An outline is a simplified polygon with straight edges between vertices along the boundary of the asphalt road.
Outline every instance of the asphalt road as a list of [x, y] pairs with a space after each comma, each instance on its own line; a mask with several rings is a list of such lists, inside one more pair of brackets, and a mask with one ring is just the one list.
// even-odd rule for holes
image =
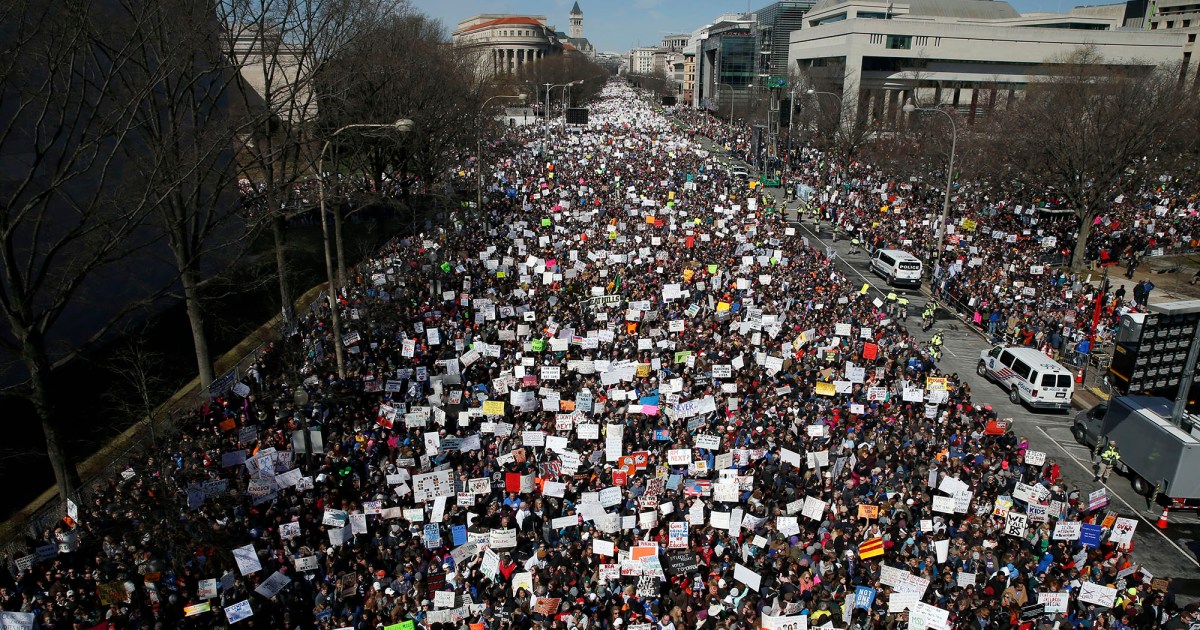
[[[1078, 488], [1084, 496], [1103, 485], [1093, 480], [1089, 449], [1076, 443], [1069, 430], [1075, 413], [1034, 411], [1010, 402], [1005, 391], [974, 371], [981, 353], [991, 347], [986, 339], [952, 313], [939, 309], [934, 327], [928, 333], [920, 331], [920, 316], [928, 299], [927, 287], [919, 291], [908, 290], [910, 331], [921, 341], [927, 341], [935, 330], [943, 329], [944, 351], [939, 367], [944, 371], [956, 373], [970, 384], [973, 400], [993, 406], [1000, 418], [1012, 418], [1016, 436], [1028, 438], [1033, 449], [1043, 451], [1060, 465], [1064, 483]], [[1156, 577], [1174, 577], [1179, 587], [1179, 604], [1200, 600], [1200, 514], [1177, 511], [1171, 514], [1167, 530], [1159, 530], [1155, 526], [1162, 507], [1148, 505], [1147, 500], [1133, 491], [1128, 478], [1113, 474], [1107, 485], [1111, 508], [1123, 516], [1137, 516], [1140, 520], [1134, 538], [1134, 559]], [[797, 237], [805, 237], [820, 249], [834, 248], [840, 268], [853, 280], [869, 283], [882, 298], [890, 289], [885, 281], [869, 270], [869, 259], [865, 253], [849, 254], [850, 244], [844, 237], [834, 242], [827, 223], [817, 226], [811, 221], [796, 221], [794, 208], [789, 207], [786, 215], [797, 228]]]

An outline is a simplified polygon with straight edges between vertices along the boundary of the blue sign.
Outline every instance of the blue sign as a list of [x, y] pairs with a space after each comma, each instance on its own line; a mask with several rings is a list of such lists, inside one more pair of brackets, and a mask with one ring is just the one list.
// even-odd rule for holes
[[464, 525], [456, 525], [452, 527], [452, 542], [455, 547], [459, 546], [467, 542], [467, 527]]
[[654, 437], [655, 441], [670, 441], [671, 438], [669, 430], [665, 429], [655, 429], [654, 432]]
[[1101, 526], [1093, 524], [1082, 524], [1079, 542], [1082, 546], [1095, 548], [1099, 546], [1102, 533], [1103, 530]]
[[870, 610], [876, 596], [876, 589], [860, 586], [859, 586], [856, 589], [854, 603], [854, 608], [861, 608]]

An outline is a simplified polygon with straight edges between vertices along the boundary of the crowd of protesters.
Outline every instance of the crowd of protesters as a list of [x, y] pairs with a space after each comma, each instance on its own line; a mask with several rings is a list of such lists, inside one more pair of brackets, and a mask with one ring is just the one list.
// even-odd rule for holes
[[[540, 130], [509, 129], [517, 150], [485, 166], [487, 203], [423, 234], [396, 239], [359, 267], [336, 301], [343, 315], [344, 377], [339, 376], [327, 304], [319, 302], [299, 319], [296, 334], [269, 347], [244, 377], [183, 422], [178, 437], [147, 455], [11, 558], [0, 573], [0, 608], [35, 628], [257, 628], [649, 630], [791, 628], [1188, 627], [1197, 609], [1177, 607], [1170, 576], [1152, 576], [1131, 558], [1132, 521], [1111, 510], [1101, 486], [1066, 482], [1056, 462], [1033, 449], [1008, 420], [973, 402], [969, 384], [938, 369], [902, 322], [888, 318], [878, 295], [865, 291], [798, 236], [761, 191], [716, 169], [716, 156], [691, 139], [703, 131], [687, 119], [667, 120], [630, 89], [611, 83], [592, 106], [588, 131], [543, 142]], [[858, 226], [863, 238], [929, 240], [927, 229]], [[838, 195], [879, 187], [866, 177]]]
[[[851, 162], [848, 166], [810, 149], [796, 150], [792, 169], [794, 184], [813, 190], [805, 206], [813, 217], [828, 221], [868, 252], [881, 248], [901, 248], [934, 262], [931, 288], [940, 301], [991, 334], [994, 341], [1035, 347], [1058, 359], [1069, 355], [1088, 338], [1109, 344], [1123, 313], [1145, 307], [1154, 284], [1148, 280], [1134, 281], [1133, 273], [1146, 255], [1193, 250], [1200, 241], [1200, 200], [1194, 187], [1167, 175], [1140, 190], [1117, 196], [1103, 213], [1095, 218], [1084, 254], [1087, 269], [1073, 273], [1069, 266], [1079, 227], [1077, 218], [1063, 199], [1018, 185], [999, 190], [987, 182], [956, 181], [954, 185], [944, 241], [947, 253], [940, 263], [935, 262], [945, 185], [939, 182], [899, 181], [863, 162]], [[1107, 292], [1100, 288], [1107, 279]]]

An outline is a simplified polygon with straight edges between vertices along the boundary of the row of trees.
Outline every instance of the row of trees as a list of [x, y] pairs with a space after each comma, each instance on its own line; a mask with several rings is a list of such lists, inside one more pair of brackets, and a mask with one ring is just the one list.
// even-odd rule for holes
[[[478, 75], [473, 58], [449, 45], [443, 25], [412, 10], [404, 0], [124, 0], [97, 2], [0, 1], [0, 64], [0, 155], [5, 167], [0, 183], [0, 342], [11, 393], [29, 398], [40, 422], [61, 498], [73, 496], [80, 481], [63, 437], [76, 414], [59, 403], [67, 390], [55, 378], [55, 367], [86, 351], [153, 305], [175, 298], [185, 302], [202, 387], [215, 378], [206, 332], [205, 300], [244, 265], [247, 247], [261, 231], [272, 235], [279, 305], [289, 321], [296, 292], [289, 277], [288, 222], [309, 209], [294, 202], [305, 197], [324, 142], [345, 125], [413, 120], [409, 134], [341, 134], [330, 157], [341, 175], [328, 181], [331, 199], [338, 183], [356, 182], [378, 194], [438, 190], [450, 169], [474, 149], [475, 135], [490, 117], [479, 106], [493, 94], [513, 93], [518, 86]], [[569, 80], [589, 79], [584, 96], [602, 81], [573, 66]], [[550, 59], [528, 72], [560, 73], [564, 62]], [[345, 281], [346, 257], [338, 247], [340, 279]], [[333, 203], [335, 224], [340, 238], [341, 206]]]
[[[799, 99], [792, 127], [795, 134], [830, 149], [838, 160], [862, 159], [898, 176], [943, 182], [951, 145], [951, 136], [956, 128], [955, 179], [987, 180], [999, 191], [1019, 186], [1037, 196], [1053, 194], [1067, 201], [1079, 222], [1079, 237], [1073, 248], [1072, 265], [1080, 269], [1095, 217], [1104, 213], [1115, 197], [1135, 191], [1163, 175], [1190, 177], [1200, 165], [1200, 145], [1194, 131], [1200, 121], [1200, 103], [1195, 85], [1179, 66], [1120, 65], [1102, 59], [1093, 48], [1083, 47], [1050, 62], [1046, 72], [1010, 97], [1005, 90], [986, 114], [932, 103], [933, 88], [918, 90], [914, 105], [919, 108], [941, 107], [954, 118], [954, 130], [944, 117], [916, 112], [878, 120], [867, 116], [867, 102], [851, 103], [835, 95], [812, 94]], [[802, 95], [809, 86], [821, 86], [810, 77], [792, 77]], [[857, 105], [857, 116], [848, 120], [840, 114]]]

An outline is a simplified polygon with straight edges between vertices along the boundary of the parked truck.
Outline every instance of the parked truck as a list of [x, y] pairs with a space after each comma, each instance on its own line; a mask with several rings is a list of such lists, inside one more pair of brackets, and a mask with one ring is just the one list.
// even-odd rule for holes
[[1117, 471], [1130, 477], [1135, 492], [1150, 497], [1161, 494], [1172, 508], [1200, 507], [1200, 418], [1186, 413], [1179, 427], [1171, 423], [1172, 401], [1165, 398], [1144, 396], [1125, 396], [1113, 398], [1077, 415], [1072, 430], [1076, 440], [1092, 449], [1115, 439], [1121, 457], [1116, 467]]

